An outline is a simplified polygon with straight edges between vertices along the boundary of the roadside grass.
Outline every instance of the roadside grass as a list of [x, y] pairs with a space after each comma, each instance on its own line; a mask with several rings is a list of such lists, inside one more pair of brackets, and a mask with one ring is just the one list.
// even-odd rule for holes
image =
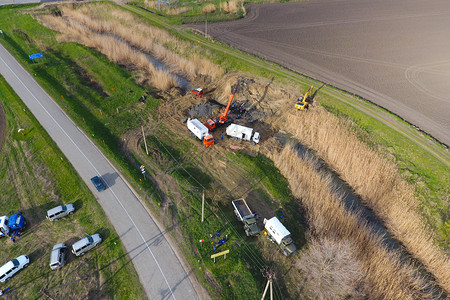
[[[154, 203], [160, 203], [160, 195], [148, 181], [138, 186], [140, 174], [138, 167], [132, 164], [120, 150], [120, 135], [129, 129], [137, 127], [140, 123], [139, 116], [145, 118], [151, 114], [160, 101], [151, 96], [152, 90], [145, 89], [134, 82], [131, 74], [120, 66], [109, 61], [107, 57], [95, 50], [73, 43], [60, 43], [55, 40], [56, 33], [41, 25], [29, 15], [22, 13], [22, 7], [1, 7], [0, 12], [0, 18], [6, 22], [3, 28], [5, 38], [0, 41], [22, 64], [31, 74], [35, 74], [35, 78], [38, 82], [80, 127], [96, 142], [97, 146], [113, 160], [123, 173], [132, 178], [131, 184], [137, 189], [143, 188], [147, 190]], [[29, 60], [27, 55], [41, 51], [45, 54], [43, 58], [34, 63]], [[145, 104], [139, 102], [140, 97], [144, 95], [148, 98]]]
[[[215, 299], [242, 299], [257, 298], [262, 287], [262, 279], [255, 275], [259, 273], [260, 264], [255, 266], [253, 259], [261, 261], [260, 254], [250, 243], [244, 239], [235, 228], [237, 222], [228, 221], [235, 218], [232, 210], [207, 196], [214, 180], [212, 177], [185, 157], [185, 148], [190, 143], [185, 141], [171, 142], [166, 129], [162, 135], [147, 136], [147, 145], [151, 151], [149, 158], [157, 168], [173, 177], [177, 183], [177, 189], [181, 194], [183, 200], [177, 203], [173, 201], [170, 207], [170, 212], [176, 219], [176, 226], [181, 231], [181, 235], [184, 239], [184, 252], [196, 275], [209, 291], [211, 296]], [[205, 221], [201, 223], [202, 191], [206, 191], [205, 206]], [[216, 262], [209, 257], [214, 254], [225, 250], [230, 250], [230, 254], [216, 258]], [[218, 239], [226, 239], [225, 245], [219, 246], [215, 252], [211, 243], [217, 244]], [[166, 227], [175, 226], [166, 222]], [[142, 144], [140, 151], [145, 154]], [[206, 275], [210, 272], [214, 279]], [[220, 237], [215, 233], [219, 231]]]
[[[20, 210], [27, 221], [27, 226], [21, 237], [17, 238], [15, 244], [6, 238], [2, 239], [3, 250], [0, 254], [1, 264], [26, 253], [30, 258], [30, 266], [16, 275], [12, 280], [2, 285], [2, 290], [9, 286], [12, 290], [7, 295], [16, 299], [38, 298], [40, 288], [45, 289], [51, 296], [76, 294], [80, 298], [94, 295], [101, 297], [124, 299], [142, 298], [145, 294], [140, 286], [135, 284], [138, 278], [117, 236], [103, 211], [92, 194], [51, 139], [1, 76], [0, 81], [0, 99], [6, 112], [7, 128], [6, 142], [0, 151], [2, 192], [0, 196], [2, 215], [10, 215]], [[69, 253], [67, 266], [53, 272], [48, 265], [51, 249], [55, 243], [66, 242], [69, 246], [83, 236], [100, 232], [104, 240], [100, 246], [83, 257], [78, 258]], [[73, 202], [77, 208], [73, 216], [64, 218], [55, 223], [45, 219], [47, 210], [56, 206]], [[17, 132], [18, 128], [24, 128], [23, 134]]]

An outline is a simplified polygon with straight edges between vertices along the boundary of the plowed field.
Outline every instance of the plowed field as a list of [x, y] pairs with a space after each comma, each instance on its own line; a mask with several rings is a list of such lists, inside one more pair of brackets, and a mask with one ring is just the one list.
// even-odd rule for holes
[[[450, 145], [450, 84], [450, 41], [447, 36], [450, 29], [450, 6], [447, 0], [433, 0], [429, 1], [409, 0], [398, 2], [386, 0], [362, 1], [355, 0], [337, 1], [325, 0], [278, 4], [269, 4], [249, 7], [246, 18], [232, 22], [208, 24], [208, 34], [215, 38], [304, 74], [349, 91], [365, 98], [397, 114], [446, 144]], [[195, 26], [204, 31], [204, 24]]]

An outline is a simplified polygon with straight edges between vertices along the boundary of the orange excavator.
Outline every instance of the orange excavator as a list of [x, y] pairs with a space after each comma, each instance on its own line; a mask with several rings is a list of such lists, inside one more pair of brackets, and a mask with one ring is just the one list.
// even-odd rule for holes
[[225, 111], [221, 113], [218, 120], [214, 119], [208, 119], [205, 125], [212, 132], [214, 129], [227, 123], [229, 123], [228, 113], [235, 94], [239, 85], [241, 79], [239, 78], [238, 77], [236, 84], [233, 86], [230, 98], [226, 107]]

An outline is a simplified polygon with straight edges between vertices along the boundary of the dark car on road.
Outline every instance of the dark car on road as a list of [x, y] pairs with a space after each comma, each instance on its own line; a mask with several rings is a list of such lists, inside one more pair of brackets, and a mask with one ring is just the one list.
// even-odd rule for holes
[[92, 178], [91, 179], [91, 180], [94, 185], [99, 192], [105, 190], [106, 188], [106, 187], [101, 178], [97, 176], [96, 176]]

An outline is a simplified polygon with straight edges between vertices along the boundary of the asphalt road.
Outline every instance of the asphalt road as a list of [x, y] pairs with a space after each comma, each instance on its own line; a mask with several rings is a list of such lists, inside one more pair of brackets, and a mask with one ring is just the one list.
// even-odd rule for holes
[[[250, 6], [246, 18], [231, 22], [208, 23], [208, 34], [217, 39], [301, 73], [359, 95], [397, 114], [444, 143], [450, 145], [450, 33], [450, 2], [446, 0], [405, 0], [401, 1], [383, 0], [315, 0], [301, 2]], [[194, 27], [204, 31], [204, 23]]]
[[[0, 72], [56, 143], [85, 182], [95, 195], [121, 239], [129, 258], [133, 263], [146, 294], [151, 299], [199, 299], [188, 277], [179, 260], [162, 233], [147, 211], [127, 184], [114, 167], [84, 133], [79, 129], [37, 83], [31, 75], [23, 69], [1, 44], [0, 47]], [[89, 179], [95, 175], [102, 176], [108, 187], [105, 191], [98, 193]]]

